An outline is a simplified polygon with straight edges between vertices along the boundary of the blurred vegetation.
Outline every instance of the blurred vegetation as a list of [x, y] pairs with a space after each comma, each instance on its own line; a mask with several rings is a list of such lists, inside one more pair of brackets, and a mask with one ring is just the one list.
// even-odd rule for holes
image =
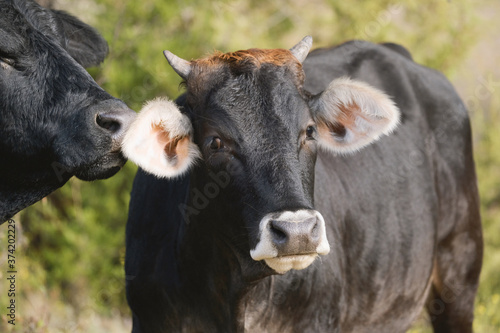
[[[49, 0], [56, 8], [67, 10], [98, 29], [110, 43], [110, 55], [103, 65], [90, 71], [100, 85], [138, 111], [146, 100], [159, 96], [174, 98], [180, 93], [180, 79], [163, 58], [162, 51], [167, 49], [186, 59], [197, 58], [215, 50], [231, 51], [253, 47], [268, 48], [290, 48], [308, 33], [314, 37], [314, 48], [329, 46], [351, 39], [362, 39], [376, 42], [390, 41], [402, 44], [410, 50], [417, 62], [437, 69], [452, 77], [460, 67], [468, 53], [489, 24], [478, 19], [476, 9], [479, 4], [486, 6], [496, 0], [473, 1], [469, 0], [406, 0], [398, 1], [376, 0], [365, 1], [311, 0], [284, 1], [280, 0], [233, 1], [169, 0], [120, 1], [112, 0]], [[125, 249], [124, 238], [129, 196], [136, 167], [130, 163], [112, 179], [88, 183], [73, 179], [62, 188], [15, 217], [18, 228], [18, 324], [30, 332], [119, 332], [130, 331], [129, 311], [126, 303], [123, 265]], [[476, 309], [476, 331], [481, 332], [499, 332], [500, 328], [500, 136], [498, 129], [500, 100], [491, 95], [489, 103], [477, 103], [471, 111], [474, 126], [477, 168], [480, 182], [486, 246], [484, 268]], [[0, 308], [6, 309], [4, 271], [0, 271]], [[428, 332], [428, 325], [423, 321], [412, 332]], [[1, 316], [0, 331], [12, 329]], [[0, 266], [4, 267], [5, 248], [0, 248]], [[6, 232], [0, 232], [0, 244], [5, 244]]]
[[[482, 218], [485, 244], [485, 252], [479, 292], [476, 304], [476, 326], [478, 332], [500, 332], [500, 148], [500, 133], [499, 129], [500, 121], [500, 94], [492, 94], [477, 108], [473, 118], [473, 127], [476, 131], [476, 141], [475, 158], [478, 176], [481, 199]], [[499, 77], [497, 75], [497, 90]]]

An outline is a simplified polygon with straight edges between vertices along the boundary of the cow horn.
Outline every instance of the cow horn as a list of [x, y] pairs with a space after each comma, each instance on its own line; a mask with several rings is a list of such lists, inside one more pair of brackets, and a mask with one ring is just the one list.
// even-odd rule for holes
[[312, 45], [313, 40], [311, 36], [305, 36], [300, 42], [290, 49], [291, 52], [299, 61], [301, 63], [304, 61], [307, 56]]
[[190, 62], [183, 59], [175, 55], [166, 49], [163, 53], [169, 63], [174, 70], [179, 76], [185, 80], [186, 80], [191, 70], [191, 66]]

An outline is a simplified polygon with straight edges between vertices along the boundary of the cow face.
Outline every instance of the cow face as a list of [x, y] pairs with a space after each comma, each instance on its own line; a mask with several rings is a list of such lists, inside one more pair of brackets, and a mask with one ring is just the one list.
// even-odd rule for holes
[[313, 41], [307, 37], [291, 50], [262, 50], [254, 49], [225, 54], [217, 53], [209, 58], [187, 62], [166, 51], [167, 60], [186, 81], [187, 91], [183, 114], [172, 101], [158, 100], [147, 105], [126, 136], [124, 152], [144, 169], [161, 177], [174, 177], [186, 171], [200, 157], [199, 167], [206, 173], [226, 170], [231, 177], [230, 195], [221, 194], [220, 209], [224, 211], [228, 201], [237, 207], [240, 213], [241, 229], [247, 231], [250, 257], [257, 261], [264, 260], [267, 265], [280, 274], [292, 269], [303, 269], [310, 265], [318, 255], [326, 255], [330, 249], [326, 237], [325, 222], [321, 214], [315, 210], [313, 200], [314, 169], [318, 147], [333, 153], [345, 153], [355, 151], [394, 129], [399, 119], [399, 112], [387, 96], [368, 85], [345, 78], [333, 81], [323, 93], [313, 97], [302, 89], [304, 75], [301, 65]]
[[136, 116], [124, 103], [108, 94], [98, 86], [82, 66], [98, 65], [107, 54], [107, 44], [96, 31], [68, 14], [43, 8], [31, 1], [0, 1], [0, 143], [2, 190], [12, 188], [31, 187], [55, 183], [55, 190], [73, 175], [85, 180], [89, 180], [109, 177], [118, 171], [125, 161], [121, 151], [121, 141], [125, 130]]

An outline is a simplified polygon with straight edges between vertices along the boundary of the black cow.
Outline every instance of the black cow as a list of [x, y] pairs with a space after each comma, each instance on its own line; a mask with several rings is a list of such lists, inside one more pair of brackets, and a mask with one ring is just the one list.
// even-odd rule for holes
[[[333, 48], [316, 50], [305, 59], [313, 39], [307, 37], [290, 51], [250, 49], [187, 62], [166, 51], [167, 60], [186, 82], [187, 94], [178, 100], [178, 106], [162, 99], [149, 103], [126, 134], [124, 152], [145, 170], [162, 177], [180, 177], [164, 180], [139, 170], [134, 183], [127, 229], [126, 277], [128, 302], [133, 312], [134, 332], [405, 332], [427, 303], [435, 332], [472, 332], [474, 302], [482, 260], [483, 246], [469, 120], [465, 107], [444, 75], [414, 63], [406, 50], [393, 44], [377, 45], [366, 42], [349, 42]], [[392, 134], [362, 148], [392, 130]]]
[[64, 12], [46, 9], [29, 0], [0, 0], [0, 224], [20, 210], [39, 200], [62, 185], [73, 175], [85, 180], [103, 179], [112, 176], [123, 166], [125, 160], [120, 150], [122, 136], [136, 115], [123, 102], [111, 96], [98, 86], [82, 66], [96, 65], [103, 61], [108, 51], [107, 42], [92, 28]]

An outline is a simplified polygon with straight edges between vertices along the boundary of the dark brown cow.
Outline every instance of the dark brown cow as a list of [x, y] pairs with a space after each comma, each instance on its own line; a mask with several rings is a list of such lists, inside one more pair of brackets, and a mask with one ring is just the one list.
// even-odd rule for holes
[[306, 38], [290, 51], [250, 49], [187, 62], [166, 51], [168, 61], [186, 82], [187, 93], [175, 103], [159, 100], [149, 103], [127, 133], [124, 152], [146, 171], [168, 179], [159, 179], [140, 170], [135, 179], [128, 220], [126, 267], [128, 300], [134, 316], [134, 332], [405, 332], [427, 303], [435, 332], [471, 332], [474, 302], [482, 258], [482, 238], [469, 121], [465, 107], [448, 81], [439, 73], [414, 63], [403, 48], [353, 41], [334, 48], [317, 50], [306, 58], [312, 39]]

